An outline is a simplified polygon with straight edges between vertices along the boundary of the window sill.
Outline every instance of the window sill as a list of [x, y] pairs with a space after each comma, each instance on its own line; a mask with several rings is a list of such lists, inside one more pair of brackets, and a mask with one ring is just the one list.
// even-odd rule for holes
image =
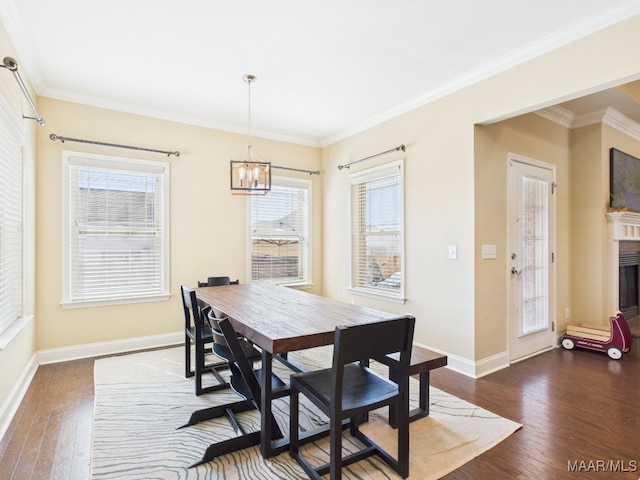
[[74, 302], [66, 301], [60, 302], [63, 309], [85, 308], [106, 306], [130, 304], [166, 301], [170, 299], [171, 295], [167, 293], [161, 295], [146, 297], [119, 299], [107, 300]]
[[314, 285], [310, 283], [293, 283], [289, 284], [283, 284], [281, 285], [289, 288], [300, 289], [302, 290], [307, 289], [311, 289]]
[[16, 336], [33, 320], [34, 316], [32, 315], [28, 315], [12, 322], [0, 335], [0, 352], [7, 347]]
[[291, 288], [302, 289], [309, 289], [313, 287], [314, 285], [313, 283], [303, 282], [297, 282], [286, 283], [288, 282], [279, 283], [264, 281], [253, 281], [250, 283], [272, 283], [275, 285]]
[[386, 294], [371, 290], [357, 289], [348, 287], [347, 291], [354, 295], [363, 296], [389, 302], [403, 304], [407, 301], [404, 295], [400, 296], [394, 296]]

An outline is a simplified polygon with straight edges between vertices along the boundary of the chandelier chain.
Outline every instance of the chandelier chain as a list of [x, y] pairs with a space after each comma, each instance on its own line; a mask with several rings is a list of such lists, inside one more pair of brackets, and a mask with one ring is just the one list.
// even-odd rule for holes
[[252, 149], [252, 142], [251, 121], [251, 84], [253, 80], [252, 78], [247, 78], [248, 90], [248, 147]]

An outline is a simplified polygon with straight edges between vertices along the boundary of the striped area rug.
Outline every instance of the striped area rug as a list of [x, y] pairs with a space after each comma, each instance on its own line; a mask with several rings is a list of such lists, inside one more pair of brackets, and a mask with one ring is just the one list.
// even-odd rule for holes
[[[240, 480], [303, 479], [308, 477], [286, 452], [267, 460], [263, 459], [257, 447], [245, 449], [193, 468], [187, 466], [200, 459], [209, 444], [221, 439], [236, 436], [226, 418], [211, 420], [182, 429], [175, 428], [187, 422], [192, 411], [238, 400], [238, 396], [229, 389], [196, 397], [192, 378], [183, 377], [183, 348], [173, 348], [95, 360], [95, 393], [91, 469], [92, 479], [144, 480], [155, 479], [211, 479]], [[520, 424], [510, 421], [432, 387], [430, 393], [430, 416], [411, 423], [411, 479], [438, 479], [494, 446], [520, 428]], [[396, 479], [398, 475], [375, 456], [343, 469], [344, 479]], [[386, 424], [386, 408], [372, 413], [368, 427], [369, 433], [382, 443], [389, 441], [392, 448], [396, 436]], [[292, 354], [297, 361], [317, 368], [327, 366], [331, 360], [331, 351], [327, 347]], [[283, 432], [288, 432], [288, 399], [274, 400], [274, 413]], [[306, 455], [327, 458], [328, 438], [305, 446]], [[247, 430], [258, 430], [260, 426], [257, 411], [240, 414], [241, 421]], [[316, 425], [325, 421], [309, 407], [301, 421]], [[285, 380], [289, 372], [274, 361], [274, 369]], [[412, 379], [412, 404], [417, 404], [417, 381]], [[349, 435], [345, 434], [344, 449], [353, 447]]]

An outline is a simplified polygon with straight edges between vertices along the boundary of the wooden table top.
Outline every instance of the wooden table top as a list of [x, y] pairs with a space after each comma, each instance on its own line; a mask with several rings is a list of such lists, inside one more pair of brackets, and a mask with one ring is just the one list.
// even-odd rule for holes
[[333, 344], [335, 326], [351, 325], [396, 318], [397, 315], [339, 301], [291, 288], [270, 284], [254, 283], [248, 284], [196, 288], [196, 292], [199, 299], [209, 305], [218, 313], [222, 313], [230, 318], [236, 331], [267, 351], [275, 354]]

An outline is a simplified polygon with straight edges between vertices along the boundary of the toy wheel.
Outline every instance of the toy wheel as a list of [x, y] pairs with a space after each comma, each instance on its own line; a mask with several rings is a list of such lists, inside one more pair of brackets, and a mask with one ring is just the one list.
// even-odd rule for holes
[[607, 351], [608, 356], [613, 359], [616, 360], [620, 359], [622, 357], [622, 353], [618, 348], [612, 347], [611, 349], [610, 347]]
[[575, 346], [573, 340], [567, 337], [566, 337], [562, 339], [561, 343], [564, 348], [568, 350], [572, 350]]

